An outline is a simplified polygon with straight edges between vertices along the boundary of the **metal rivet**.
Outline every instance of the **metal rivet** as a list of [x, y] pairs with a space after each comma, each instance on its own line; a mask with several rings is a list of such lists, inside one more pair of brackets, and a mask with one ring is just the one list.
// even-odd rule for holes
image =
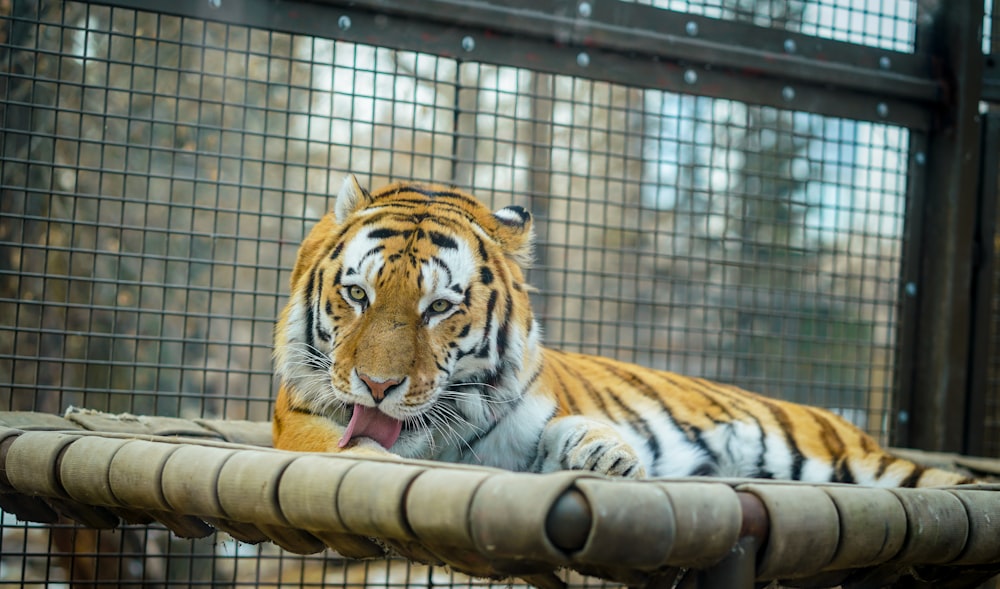
[[792, 39], [786, 39], [784, 42], [784, 50], [788, 53], [794, 53], [797, 51], [797, 47], [796, 42]]
[[465, 36], [461, 41], [461, 46], [465, 51], [470, 52], [475, 49], [475, 41], [473, 37], [469, 36]]
[[578, 7], [578, 13], [581, 17], [585, 18], [589, 18], [592, 13], [592, 5], [588, 2], [581, 2]]
[[339, 16], [337, 23], [339, 28], [345, 31], [350, 28], [352, 23], [350, 17], [346, 15]]
[[879, 59], [879, 68], [887, 70], [891, 68], [891, 59], [887, 56], [881, 56]]
[[580, 52], [577, 56], [576, 60], [578, 65], [581, 67], [587, 67], [590, 63], [590, 59], [589, 55], [585, 52]]
[[782, 98], [786, 101], [790, 101], [794, 100], [795, 96], [795, 90], [790, 86], [785, 86], [782, 90], [781, 95], [782, 93]]
[[915, 297], [917, 293], [917, 287], [916, 283], [912, 282], [907, 282], [905, 285], [904, 290], [907, 296]]
[[924, 152], [920, 151], [921, 152], [916, 152], [914, 158], [915, 158], [915, 162], [919, 165], [924, 165], [926, 161], [926, 156]]
[[898, 413], [898, 421], [900, 424], [904, 424], [908, 423], [909, 419], [909, 415], [907, 411], [903, 410]]
[[889, 108], [887, 104], [883, 102], [877, 103], [876, 110], [878, 116], [884, 118], [888, 116], [889, 112]]
[[687, 69], [684, 73], [683, 77], [685, 82], [689, 84], [695, 84], [698, 79], [698, 75], [696, 71], [691, 69]]
[[699, 31], [699, 25], [694, 21], [688, 21], [685, 26], [685, 32], [690, 36], [697, 36]]

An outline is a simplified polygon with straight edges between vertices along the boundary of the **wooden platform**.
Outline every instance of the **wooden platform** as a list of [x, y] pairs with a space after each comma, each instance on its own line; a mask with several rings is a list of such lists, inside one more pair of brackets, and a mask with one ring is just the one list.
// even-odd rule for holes
[[[0, 412], [0, 507], [21, 519], [51, 524], [62, 515], [94, 528], [113, 528], [123, 523], [160, 523], [182, 537], [203, 537], [219, 529], [246, 543], [273, 542], [292, 552], [306, 554], [329, 548], [353, 558], [380, 557], [391, 551], [417, 562], [444, 564], [475, 576], [520, 577], [544, 588], [562, 584], [553, 572], [563, 567], [626, 584], [655, 587], [752, 587], [755, 581], [779, 580], [799, 586], [879, 587], [898, 582], [910, 587], [973, 587], [1000, 572], [1000, 483], [922, 490], [703, 478], [635, 481], [614, 480], [588, 473], [568, 472], [539, 475], [438, 463], [288, 452], [270, 448], [270, 423], [112, 415], [72, 409], [64, 417], [36, 413]], [[926, 453], [915, 458], [948, 466], [961, 466], [981, 476], [1000, 473], [1000, 462]]]

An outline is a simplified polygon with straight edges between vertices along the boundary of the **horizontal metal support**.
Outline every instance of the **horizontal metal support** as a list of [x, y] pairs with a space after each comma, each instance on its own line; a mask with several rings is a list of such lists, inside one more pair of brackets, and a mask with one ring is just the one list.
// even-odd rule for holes
[[531, 36], [582, 48], [637, 54], [694, 65], [745, 70], [757, 76], [773, 76], [794, 83], [816, 84], [921, 101], [936, 101], [942, 96], [937, 82], [929, 78], [927, 60], [921, 56], [831, 40], [738, 22], [716, 19], [616, 0], [608, 1], [547, 0], [503, 2], [456, 0], [353, 0], [349, 2], [334, 0], [318, 0], [323, 4], [378, 12], [522, 36]]
[[931, 123], [927, 107], [941, 99], [942, 91], [926, 71], [928, 60], [919, 55], [881, 50], [736, 22], [730, 22], [622, 2], [589, 2], [589, 14], [576, 0], [519, 0], [501, 5], [478, 1], [440, 0], [367, 0], [314, 2], [254, 0], [241, 1], [174, 0], [168, 4], [153, 0], [116, 0], [108, 3], [116, 6], [425, 53], [467, 61], [503, 65], [605, 81], [644, 88], [722, 98], [831, 116], [879, 122], [925, 131]]

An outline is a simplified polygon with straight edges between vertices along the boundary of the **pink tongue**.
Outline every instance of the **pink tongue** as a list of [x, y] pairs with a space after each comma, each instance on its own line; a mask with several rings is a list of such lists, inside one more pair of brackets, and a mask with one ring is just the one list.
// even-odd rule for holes
[[383, 413], [377, 409], [357, 404], [354, 408], [352, 417], [343, 436], [338, 443], [339, 447], [344, 448], [354, 437], [368, 437], [374, 440], [387, 449], [391, 447], [399, 437], [402, 427], [402, 422]]

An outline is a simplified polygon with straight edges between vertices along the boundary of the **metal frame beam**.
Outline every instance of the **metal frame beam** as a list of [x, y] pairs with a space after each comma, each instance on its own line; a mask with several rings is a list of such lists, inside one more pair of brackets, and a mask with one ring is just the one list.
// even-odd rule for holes
[[737, 22], [726, 21], [625, 2], [562, 0], [516, 0], [504, 3], [467, 0], [326, 0], [321, 2], [252, 0], [175, 0], [167, 4], [154, 0], [103, 0], [111, 5], [406, 50], [428, 52], [461, 60], [531, 68], [538, 71], [597, 79], [639, 87], [733, 99], [776, 107], [923, 129], [927, 126], [926, 108], [943, 100], [945, 93], [942, 83], [932, 75], [927, 55], [885, 50]]
[[926, 79], [927, 69], [922, 59], [914, 55], [887, 51], [737, 22], [708, 18], [644, 5], [604, 1], [548, 0], [495, 3], [472, 0], [427, 0], [417, 3], [407, 0], [356, 0], [350, 5], [417, 19], [432, 20], [521, 36], [532, 36], [566, 45], [657, 57], [694, 64], [753, 71], [759, 75], [927, 101], [939, 99], [941, 93], [935, 83]]

